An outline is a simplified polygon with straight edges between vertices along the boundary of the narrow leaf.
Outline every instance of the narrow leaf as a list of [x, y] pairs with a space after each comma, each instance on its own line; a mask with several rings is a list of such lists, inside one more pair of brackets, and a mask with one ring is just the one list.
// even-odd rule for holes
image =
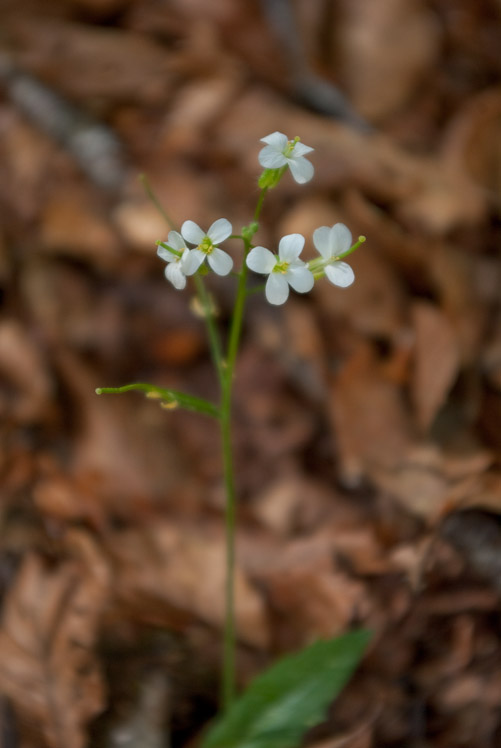
[[164, 404], [166, 408], [173, 408], [180, 407], [184, 409], [218, 418], [220, 417], [220, 412], [217, 406], [207, 400], [174, 390], [163, 388], [155, 385], [144, 383], [134, 383], [118, 387], [101, 387], [96, 389], [96, 394], [121, 394], [135, 390], [144, 392], [146, 397], [159, 400]]
[[253, 681], [247, 690], [231, 708], [210, 730], [202, 743], [202, 748], [293, 748], [299, 744], [305, 731], [321, 722], [329, 705], [345, 685], [362, 656], [371, 634], [363, 629], [326, 641], [319, 641], [299, 652], [285, 657]]

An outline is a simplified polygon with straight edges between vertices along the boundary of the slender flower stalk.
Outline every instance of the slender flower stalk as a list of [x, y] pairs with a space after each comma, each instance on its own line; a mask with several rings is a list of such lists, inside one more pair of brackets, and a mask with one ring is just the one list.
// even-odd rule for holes
[[[231, 424], [233, 387], [236, 362], [242, 327], [245, 302], [247, 295], [247, 265], [244, 260], [240, 271], [234, 308], [230, 329], [227, 353], [223, 375], [220, 379], [222, 392], [221, 407], [221, 427], [223, 458], [224, 481], [226, 494], [225, 515], [226, 555], [225, 618], [223, 649], [222, 698], [223, 710], [229, 709], [235, 697], [236, 691], [235, 663], [236, 641], [235, 612], [235, 559], [236, 495], [234, 474]], [[267, 189], [263, 188], [260, 193], [254, 215], [254, 223], [243, 232], [244, 252], [244, 259], [249, 255], [253, 231], [257, 230], [259, 218]]]
[[[306, 240], [301, 234], [292, 234], [279, 239], [277, 255], [262, 246], [253, 244], [267, 191], [276, 186], [288, 168], [297, 183], [304, 184], [313, 177], [314, 166], [304, 157], [314, 150], [301, 143], [297, 137], [290, 141], [284, 133], [276, 132], [261, 139], [265, 144], [259, 155], [259, 161], [264, 170], [258, 180], [260, 191], [253, 219], [239, 234], [232, 234], [232, 224], [225, 218], [217, 219], [206, 232], [191, 220], [185, 221], [179, 231], [161, 205], [145, 177], [141, 177], [146, 192], [164, 217], [170, 230], [166, 241], [158, 241], [158, 254], [166, 263], [165, 276], [176, 289], [184, 289], [191, 277], [196, 290], [198, 302], [207, 330], [210, 349], [219, 384], [220, 396], [219, 405], [192, 395], [143, 383], [138, 383], [112, 388], [98, 388], [97, 393], [119, 394], [131, 390], [143, 392], [148, 397], [160, 400], [162, 406], [168, 409], [180, 407], [217, 419], [220, 427], [225, 495], [225, 551], [226, 555], [225, 616], [223, 640], [221, 699], [223, 710], [227, 711], [233, 704], [236, 692], [235, 547], [236, 523], [236, 496], [232, 438], [232, 402], [236, 363], [241, 336], [246, 297], [260, 289], [247, 289], [248, 270], [268, 276], [264, 289], [267, 300], [274, 305], [284, 304], [289, 295], [289, 287], [302, 294], [313, 289], [315, 281], [325, 276], [336, 286], [349, 286], [355, 278], [350, 266], [340, 261], [366, 240], [362, 236], [352, 247], [350, 230], [342, 224], [318, 228], [313, 235], [313, 242], [321, 256], [307, 263], [299, 259]], [[223, 345], [214, 314], [214, 307], [203, 277], [210, 271], [220, 276], [235, 275], [238, 279], [233, 310], [226, 349]], [[242, 240], [243, 248], [240, 269], [232, 273], [234, 262], [232, 256], [218, 246], [229, 238]]]

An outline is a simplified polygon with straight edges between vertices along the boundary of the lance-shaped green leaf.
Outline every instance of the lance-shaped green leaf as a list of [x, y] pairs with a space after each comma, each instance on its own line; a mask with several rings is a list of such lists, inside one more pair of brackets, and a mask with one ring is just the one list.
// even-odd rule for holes
[[299, 652], [285, 657], [253, 681], [247, 690], [225, 715], [221, 717], [209, 731], [202, 743], [202, 748], [296, 748], [305, 732], [322, 721], [329, 705], [345, 685], [361, 658], [370, 638], [370, 633], [363, 629], [326, 641], [318, 641]]
[[220, 413], [219, 408], [212, 403], [204, 399], [175, 390], [163, 388], [155, 385], [144, 383], [134, 383], [118, 387], [101, 387], [96, 389], [96, 394], [122, 394], [131, 391], [141, 391], [145, 393], [146, 397], [159, 400], [164, 404], [166, 408], [173, 408], [180, 407], [187, 410], [218, 418], [220, 417]]

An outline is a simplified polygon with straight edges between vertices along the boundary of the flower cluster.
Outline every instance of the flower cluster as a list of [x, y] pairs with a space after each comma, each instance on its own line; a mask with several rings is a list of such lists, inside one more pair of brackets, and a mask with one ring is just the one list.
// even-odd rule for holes
[[339, 256], [346, 254], [350, 251], [352, 239], [349, 229], [343, 224], [338, 223], [330, 228], [326, 226], [316, 229], [313, 236], [313, 242], [322, 257], [307, 263], [298, 259], [306, 239], [300, 234], [292, 234], [284, 237], [279, 241], [278, 256], [262, 246], [253, 247], [247, 256], [246, 261], [247, 266], [256, 273], [268, 275], [265, 292], [268, 302], [275, 305], [283, 304], [289, 296], [289, 284], [296, 292], [305, 293], [312, 289], [316, 277], [326, 276], [331, 283], [340, 287], [347, 287], [354, 282], [354, 273], [349, 265], [339, 260]]
[[[299, 258], [305, 243], [305, 238], [300, 234], [291, 234], [280, 238], [277, 255], [262, 246], [253, 246], [250, 239], [259, 226], [255, 222], [242, 230], [242, 238], [247, 242], [245, 263], [250, 270], [268, 276], [265, 286], [265, 295], [270, 304], [282, 305], [289, 297], [289, 287], [300, 293], [306, 293], [312, 289], [316, 280], [325, 276], [333, 284], [343, 288], [352, 285], [355, 276], [352, 268], [341, 260], [355, 249], [366, 239], [362, 237], [352, 246], [352, 235], [348, 228], [342, 223], [317, 228], [313, 234], [313, 243], [320, 256], [306, 263]], [[198, 272], [207, 257], [208, 267], [218, 275], [227, 276], [233, 268], [233, 258], [218, 245], [232, 235], [232, 226], [227, 219], [221, 218], [213, 223], [206, 233], [193, 221], [184, 221], [180, 232], [170, 231], [166, 242], [159, 242], [158, 254], [167, 264], [165, 275], [175, 288], [182, 289], [186, 287], [186, 278]], [[314, 149], [301, 143], [298, 138], [289, 141], [283, 133], [275, 132], [261, 139], [266, 144], [257, 157], [265, 170], [260, 179], [263, 197], [266, 190], [276, 185], [288, 167], [297, 183], [304, 184], [312, 178], [314, 171], [312, 164], [304, 157]]]
[[[166, 243], [159, 243], [157, 254], [168, 263], [165, 272], [166, 278], [178, 289], [184, 289], [186, 285], [186, 276], [190, 276], [197, 272], [206, 258], [211, 269], [217, 274], [223, 276], [227, 275], [231, 272], [233, 265], [233, 260], [229, 254], [220, 249], [218, 245], [232, 234], [232, 225], [227, 219], [221, 218], [214, 222], [206, 233], [194, 222], [189, 220], [184, 222], [180, 232], [170, 231]], [[186, 246], [186, 242], [196, 246], [190, 249]]]

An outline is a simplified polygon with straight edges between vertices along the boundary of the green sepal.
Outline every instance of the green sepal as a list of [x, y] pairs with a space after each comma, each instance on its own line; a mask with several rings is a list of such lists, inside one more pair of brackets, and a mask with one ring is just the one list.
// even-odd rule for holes
[[318, 641], [299, 652], [285, 657], [253, 681], [245, 692], [234, 704], [211, 728], [202, 742], [201, 748], [294, 748], [299, 745], [305, 732], [322, 721], [330, 704], [340, 692], [352, 674], [363, 655], [371, 636], [367, 630], [358, 630], [328, 641]]
[[164, 403], [166, 408], [173, 408], [180, 407], [190, 411], [199, 413], [220, 419], [220, 409], [212, 403], [204, 399], [175, 390], [163, 388], [155, 385], [144, 383], [134, 383], [118, 387], [100, 387], [95, 390], [97, 395], [106, 394], [121, 394], [135, 390], [144, 392], [147, 398], [156, 399]]
[[175, 256], [180, 257], [182, 256], [182, 252], [171, 247], [165, 242], [158, 240], [157, 239], [156, 244], [156, 245], [161, 247], [165, 249]]
[[250, 223], [250, 224], [243, 227], [241, 233], [244, 240], [251, 242], [253, 237], [257, 232], [259, 228], [259, 224], [256, 220]]
[[285, 172], [287, 165], [278, 169], [265, 169], [260, 176], [258, 181], [258, 185], [260, 189], [271, 189], [278, 185], [279, 182]]

